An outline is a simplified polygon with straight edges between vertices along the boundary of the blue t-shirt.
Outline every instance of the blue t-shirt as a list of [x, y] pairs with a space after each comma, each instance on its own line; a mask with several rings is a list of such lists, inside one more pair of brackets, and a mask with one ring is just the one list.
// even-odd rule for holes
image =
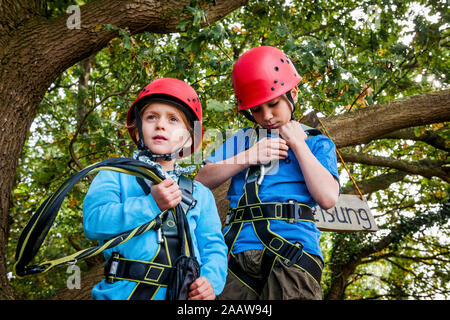
[[[265, 176], [258, 193], [261, 202], [286, 202], [293, 199], [312, 207], [318, 205], [312, 197], [307, 188], [302, 171], [293, 151], [289, 149], [287, 158], [279, 161], [277, 165]], [[320, 232], [314, 222], [300, 221], [291, 224], [285, 221], [271, 220], [270, 229], [292, 243], [299, 242], [303, 244], [305, 251], [323, 258], [319, 245]], [[329, 138], [323, 135], [318, 135], [307, 138], [306, 143], [311, 151], [320, 163], [339, 181], [335, 145]], [[215, 163], [232, 157], [246, 150], [249, 146], [251, 128], [248, 127], [240, 130], [230, 138], [210, 156], [205, 161]], [[237, 253], [253, 249], [263, 249], [263, 245], [256, 236], [251, 223], [245, 223], [233, 247], [233, 252]], [[237, 204], [243, 193], [247, 168], [233, 176], [227, 195], [231, 208], [236, 208]]]

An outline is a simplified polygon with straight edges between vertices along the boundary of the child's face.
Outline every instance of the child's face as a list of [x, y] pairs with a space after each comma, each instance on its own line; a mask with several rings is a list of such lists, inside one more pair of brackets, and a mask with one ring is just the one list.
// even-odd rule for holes
[[[292, 109], [293, 107], [290, 103], [284, 93], [283, 95], [262, 104], [254, 107], [250, 109], [252, 115], [258, 124], [267, 129], [276, 129], [282, 126], [288, 122], [291, 118]], [[298, 90], [296, 86], [295, 88], [291, 90], [291, 95], [295, 103], [298, 97]]]
[[144, 143], [154, 154], [170, 154], [181, 148], [189, 148], [192, 143], [192, 139], [190, 139], [190, 133], [188, 127], [188, 122], [184, 113], [174, 106], [163, 102], [153, 102], [146, 106], [142, 115], [142, 128]]

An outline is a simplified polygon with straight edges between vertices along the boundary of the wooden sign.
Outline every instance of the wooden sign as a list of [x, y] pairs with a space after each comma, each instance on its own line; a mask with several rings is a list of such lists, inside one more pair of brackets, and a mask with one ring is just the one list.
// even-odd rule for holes
[[367, 202], [362, 200], [358, 195], [341, 194], [335, 207], [327, 210], [322, 209], [318, 206], [313, 208], [314, 215], [318, 229], [322, 231], [349, 232], [374, 232], [378, 230], [376, 223], [374, 220], [369, 208]]

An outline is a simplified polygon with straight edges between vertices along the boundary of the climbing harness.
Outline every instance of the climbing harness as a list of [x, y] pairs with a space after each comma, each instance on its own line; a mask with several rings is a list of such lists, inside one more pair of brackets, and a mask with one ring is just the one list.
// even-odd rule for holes
[[[113, 248], [128, 241], [132, 238], [153, 229], [158, 232], [159, 244], [156, 256], [150, 261], [139, 261], [127, 259], [114, 252], [105, 265], [105, 277], [107, 282], [112, 283], [118, 280], [126, 280], [138, 282], [129, 299], [151, 299], [160, 287], [168, 287], [167, 295], [168, 299], [187, 299], [185, 279], [195, 280], [199, 275], [199, 266], [194, 254], [192, 241], [186, 216], [187, 211], [195, 206], [196, 202], [192, 197], [193, 181], [184, 176], [180, 176], [180, 190], [182, 190], [182, 202], [173, 209], [163, 211], [156, 218], [133, 229], [116, 236], [106, 241], [101, 245], [82, 250], [62, 258], [29, 265], [36, 255], [56, 218], [64, 198], [77, 182], [85, 176], [101, 170], [111, 170], [135, 176], [146, 194], [150, 193], [150, 189], [144, 178], [156, 184], [161, 182], [164, 178], [157, 172], [156, 168], [144, 162], [129, 158], [111, 158], [89, 166], [70, 177], [50, 196], [43, 202], [26, 226], [20, 236], [16, 250], [16, 261], [13, 268], [15, 274], [19, 279], [32, 274], [47, 272], [59, 264], [73, 264], [80, 260], [95, 256], [107, 249]], [[187, 264], [189, 268], [181, 268]]]
[[[279, 235], [270, 230], [270, 221], [279, 220], [289, 223], [296, 223], [300, 221], [308, 221], [315, 222], [313, 212], [309, 206], [292, 200], [285, 203], [262, 203], [258, 195], [258, 189], [264, 175], [267, 171], [264, 165], [252, 166], [247, 171], [243, 194], [239, 200], [237, 207], [229, 209], [225, 224], [230, 226], [224, 236], [228, 249], [229, 271], [256, 294], [259, 296], [274, 266], [276, 259], [280, 259], [288, 267], [294, 266], [303, 270], [320, 284], [322, 267], [311, 255], [304, 251], [301, 243], [291, 243]], [[238, 264], [232, 250], [244, 223], [251, 223], [256, 235], [264, 246], [261, 263], [261, 278], [257, 278], [247, 275]], [[320, 134], [319, 130], [301, 125], [309, 137]]]
[[[157, 253], [153, 259], [149, 262], [145, 261], [132, 260], [121, 257], [119, 253], [115, 252], [106, 263], [104, 271], [106, 282], [113, 283], [119, 280], [124, 280], [138, 282], [128, 299], [131, 300], [145, 300], [152, 299], [154, 295], [160, 287], [167, 287], [167, 296], [169, 300], [174, 300], [179, 299], [183, 300], [187, 299], [187, 285], [180, 285], [176, 274], [181, 270], [193, 270], [190, 274], [193, 282], [199, 275], [198, 268], [195, 264], [197, 262], [190, 259], [179, 260], [194, 252], [190, 236], [189, 227], [184, 213], [195, 206], [195, 202], [189, 201], [192, 198], [193, 184], [192, 180], [182, 175], [179, 180], [179, 187], [182, 192], [182, 196], [183, 200], [180, 204], [183, 210], [182, 214], [177, 218], [175, 218], [173, 211], [165, 211], [161, 227], [157, 229], [159, 246]], [[137, 180], [143, 189], [146, 195], [150, 194], [150, 188], [142, 177], [137, 177]], [[185, 238], [180, 238], [181, 232], [177, 229], [186, 230]], [[183, 225], [177, 224], [178, 219]], [[182, 294], [180, 288], [184, 289]], [[185, 256], [184, 249], [187, 252]]]

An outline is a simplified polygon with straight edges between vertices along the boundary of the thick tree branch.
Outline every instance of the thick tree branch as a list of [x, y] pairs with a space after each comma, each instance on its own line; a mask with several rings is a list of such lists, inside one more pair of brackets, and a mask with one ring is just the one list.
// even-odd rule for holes
[[[54, 19], [50, 19], [37, 15], [29, 19], [1, 39], [0, 56], [1, 64], [15, 69], [15, 73], [8, 75], [10, 77], [17, 77], [31, 82], [34, 94], [38, 95], [40, 100], [51, 83], [67, 68], [97, 52], [106, 46], [110, 40], [117, 36], [117, 30], [106, 30], [105, 25], [110, 24], [122, 29], [127, 29], [132, 34], [148, 31], [154, 33], [164, 33], [177, 32], [177, 25], [183, 19], [187, 17], [182, 11], [185, 5], [189, 5], [190, 1], [127, 0], [96, 0], [80, 7], [79, 28], [73, 26], [69, 23], [76, 13], [66, 14]], [[211, 23], [221, 18], [247, 2], [247, 0], [218, 0], [216, 5], [209, 5], [204, 8], [208, 18]], [[0, 72], [0, 80], [6, 76]]]
[[[380, 105], [375, 105], [370, 107], [341, 115], [333, 116], [321, 119], [330, 134], [337, 147], [341, 147], [367, 143], [374, 139], [378, 138], [391, 132], [410, 127], [450, 121], [450, 90], [443, 90], [418, 96], [414, 96], [407, 99]], [[310, 123], [314, 124], [312, 120]]]
[[434, 177], [438, 177], [449, 183], [450, 181], [450, 176], [448, 168], [447, 168], [442, 165], [446, 164], [442, 161], [434, 161], [426, 159], [418, 161], [408, 161], [393, 159], [388, 157], [374, 156], [364, 154], [349, 152], [340, 152], [345, 162], [359, 163], [374, 166], [379, 166], [392, 168], [409, 173], [423, 176], [429, 178]]
[[427, 143], [435, 148], [443, 150], [450, 153], [450, 141], [448, 141], [438, 134], [439, 131], [426, 130], [423, 134], [417, 135], [416, 136], [414, 128], [405, 128], [407, 129], [398, 130], [379, 137], [381, 139], [401, 139], [417, 141], [421, 141]]
[[[357, 182], [358, 187], [363, 194], [367, 194], [386, 189], [393, 183], [403, 180], [407, 173], [403, 171], [396, 171], [392, 172], [386, 173], [373, 178]], [[342, 188], [341, 192], [345, 194], [358, 194], [357, 189], [352, 185]]]

